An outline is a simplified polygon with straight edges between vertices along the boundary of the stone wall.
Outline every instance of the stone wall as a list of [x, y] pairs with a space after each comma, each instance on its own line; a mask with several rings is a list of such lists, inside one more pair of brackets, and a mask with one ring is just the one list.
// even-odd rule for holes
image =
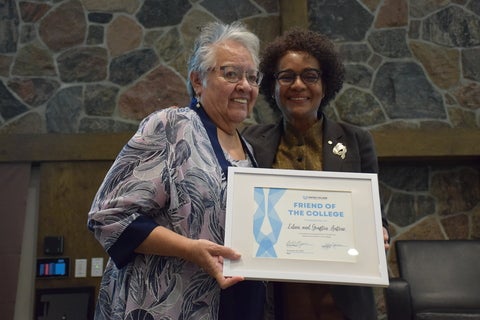
[[480, 127], [480, 1], [448, 1], [366, 0], [362, 2], [354, 0], [337, 1], [319, 1], [309, 0], [310, 27], [328, 35], [338, 43], [340, 52], [344, 55], [347, 68], [347, 84], [335, 102], [334, 115], [343, 121], [373, 129], [399, 127], [421, 128], [430, 127]]
[[279, 4], [273, 0], [242, 1], [232, 0], [218, 2], [211, 0], [199, 1], [177, 0], [77, 0], [55, 1], [20, 1], [6, 0], [0, 8], [0, 81], [0, 133], [61, 133], [118, 132], [135, 130], [139, 120], [155, 110], [176, 104], [185, 105], [189, 100], [186, 89], [186, 62], [200, 27], [209, 21], [218, 20], [228, 22], [243, 20], [265, 43], [280, 33]]
[[[211, 20], [231, 21], [242, 20], [261, 38], [262, 46], [292, 24], [306, 26], [324, 33], [334, 40], [345, 59], [347, 74], [345, 86], [326, 112], [331, 118], [361, 126], [371, 131], [403, 129], [419, 130], [441, 128], [462, 129], [480, 129], [480, 0], [353, 0], [333, 1], [299, 0], [294, 3], [306, 7], [306, 12], [284, 9], [292, 6], [291, 0], [64, 0], [22, 1], [6, 0], [0, 8], [0, 134], [24, 134], [61, 133], [72, 134], [133, 131], [143, 117], [151, 112], [174, 104], [183, 105], [188, 102], [186, 87], [186, 61], [199, 27]], [[390, 222], [393, 239], [480, 239], [480, 165], [477, 159], [449, 159], [430, 161], [381, 161], [379, 176], [383, 201]], [[261, 98], [250, 122], [274, 122], [279, 113], [270, 111]], [[389, 254], [390, 274], [396, 275], [394, 253], [392, 249]], [[377, 295], [382, 310], [381, 294]]]
[[[282, 16], [290, 14], [281, 10], [281, 0], [175, 1], [131, 0], [113, 1], [109, 0], [21, 1], [7, 0], [0, 10], [2, 31], [0, 38], [0, 133], [58, 133], [117, 132], [134, 130], [139, 120], [154, 110], [176, 104], [185, 105], [188, 101], [185, 83], [187, 58], [199, 28], [208, 21], [219, 20], [226, 22], [242, 20], [259, 36], [264, 44], [280, 33]], [[301, 23], [332, 37], [345, 59], [347, 71], [346, 86], [327, 110], [330, 117], [374, 130], [396, 128], [424, 128], [429, 127], [480, 128], [480, 2], [472, 0], [418, 0], [368, 0], [322, 1], [306, 0], [308, 22]], [[253, 121], [270, 122], [276, 118], [260, 101]]]

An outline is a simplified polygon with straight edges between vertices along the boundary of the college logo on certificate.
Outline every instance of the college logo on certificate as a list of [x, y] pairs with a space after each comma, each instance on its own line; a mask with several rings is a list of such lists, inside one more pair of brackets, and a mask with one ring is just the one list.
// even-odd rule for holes
[[377, 178], [375, 174], [346, 173], [229, 167], [227, 209], [225, 236], [225, 245], [233, 248], [242, 253], [241, 259], [236, 261], [224, 260], [224, 275], [229, 276], [240, 275], [246, 278], [285, 281], [343, 283], [388, 286], [388, 278], [384, 248]]

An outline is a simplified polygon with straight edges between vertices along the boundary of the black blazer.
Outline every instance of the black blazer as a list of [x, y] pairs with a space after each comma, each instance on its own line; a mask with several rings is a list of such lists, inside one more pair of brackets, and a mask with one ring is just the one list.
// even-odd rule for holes
[[[332, 121], [324, 117], [323, 127], [323, 147], [322, 162], [324, 171], [378, 173], [378, 163], [373, 140], [369, 132], [357, 127]], [[372, 288], [368, 287], [340, 285], [334, 285], [332, 289], [332, 294], [338, 307], [350, 320], [373, 320], [377, 318], [376, 307]], [[276, 124], [254, 125], [243, 128], [242, 134], [253, 147], [255, 157], [259, 167], [268, 168], [272, 166], [283, 131], [283, 124], [280, 122]], [[332, 152], [337, 143], [342, 143], [347, 149], [344, 159]], [[385, 216], [383, 216], [383, 226], [388, 226]]]

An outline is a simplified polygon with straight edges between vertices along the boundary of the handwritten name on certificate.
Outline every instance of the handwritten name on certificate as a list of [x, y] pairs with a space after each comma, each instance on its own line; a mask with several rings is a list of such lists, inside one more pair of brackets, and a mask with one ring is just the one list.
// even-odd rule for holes
[[335, 261], [346, 262], [356, 262], [357, 251], [355, 248], [351, 191], [330, 191], [278, 188], [255, 187], [254, 192], [256, 207], [253, 218], [254, 250], [255, 257], [286, 259]]

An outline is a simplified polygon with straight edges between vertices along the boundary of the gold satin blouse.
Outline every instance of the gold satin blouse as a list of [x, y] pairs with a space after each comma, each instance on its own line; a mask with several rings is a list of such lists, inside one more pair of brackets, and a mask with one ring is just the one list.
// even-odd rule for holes
[[323, 121], [321, 120], [316, 122], [313, 126], [309, 128], [305, 134], [297, 133], [296, 130], [291, 125], [287, 124], [284, 127], [284, 133], [281, 139], [274, 162], [272, 166], [274, 168], [305, 170], [322, 170], [322, 144], [323, 136], [322, 131]]

